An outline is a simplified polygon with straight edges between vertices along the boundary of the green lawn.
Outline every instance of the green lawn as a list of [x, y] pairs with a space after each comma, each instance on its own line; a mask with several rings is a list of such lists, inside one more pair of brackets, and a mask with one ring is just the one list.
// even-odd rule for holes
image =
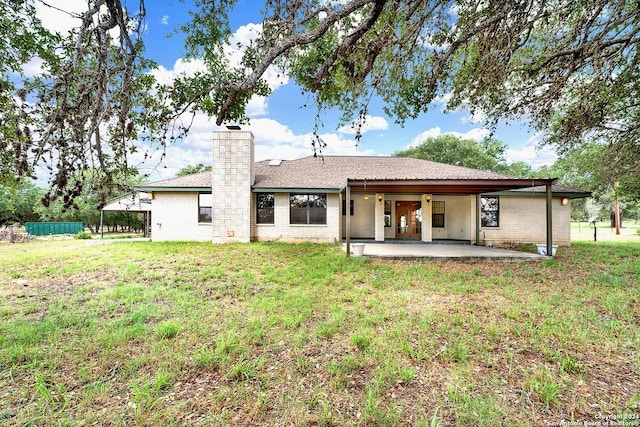
[[[633, 242], [640, 244], [640, 225], [634, 220], [624, 220], [619, 230], [620, 234], [616, 234], [615, 228], [611, 227], [610, 221], [602, 221], [596, 223], [595, 237], [597, 241]], [[594, 241], [594, 229], [593, 224], [583, 221], [579, 222], [571, 221], [571, 237], [572, 241]]]
[[0, 426], [151, 425], [296, 425], [539, 426], [571, 421], [596, 422], [607, 416], [635, 416], [640, 410], [640, 245], [632, 243], [582, 242], [558, 250], [558, 258], [538, 263], [387, 262], [345, 257], [337, 245], [252, 244], [215, 246], [208, 243], [114, 242], [107, 244], [74, 240], [0, 245]]

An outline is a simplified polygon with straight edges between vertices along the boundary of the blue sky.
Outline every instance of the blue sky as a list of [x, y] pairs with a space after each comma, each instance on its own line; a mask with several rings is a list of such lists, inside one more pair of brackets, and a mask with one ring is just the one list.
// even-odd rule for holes
[[[368, 155], [387, 155], [422, 141], [427, 137], [450, 133], [466, 138], [480, 139], [489, 133], [482, 124], [465, 111], [443, 114], [443, 102], [435, 102], [427, 113], [401, 127], [383, 113], [382, 103], [374, 101], [370, 107], [370, 117], [358, 146], [349, 126], [339, 128], [339, 112], [327, 112], [322, 117], [322, 135], [328, 146], [323, 150], [323, 154]], [[256, 161], [271, 158], [292, 159], [312, 155], [311, 138], [316, 112], [314, 107], [303, 108], [309, 100], [292, 81], [276, 77], [275, 72], [267, 72], [267, 78], [274, 92], [266, 99], [255, 97], [250, 103], [248, 111], [252, 121], [242, 129], [253, 131], [256, 144]], [[168, 82], [180, 72], [191, 72], [199, 67], [198, 61], [187, 63], [183, 60], [183, 38], [179, 33], [168, 38], [169, 33], [175, 33], [178, 26], [189, 18], [190, 1], [166, 0], [147, 1], [147, 25], [145, 36], [147, 55], [161, 66], [154, 73], [158, 79]], [[159, 168], [154, 159], [140, 166], [141, 171], [149, 173], [151, 180], [170, 178], [182, 167], [199, 163], [211, 164], [211, 133], [218, 128], [213, 119], [198, 114], [190, 134], [184, 141], [168, 147], [165, 163]], [[508, 145], [507, 157], [509, 161], [522, 160], [536, 167], [553, 162], [554, 156], [552, 152], [535, 150], [539, 138], [523, 122], [499, 126], [494, 136]], [[243, 42], [260, 30], [260, 15], [255, 6], [256, 1], [240, 0], [230, 19], [235, 41]], [[46, 24], [61, 30], [74, 23], [73, 19], [56, 15], [50, 10], [41, 15]], [[65, 0], [66, 10], [80, 10], [87, 2], [83, 0]]]

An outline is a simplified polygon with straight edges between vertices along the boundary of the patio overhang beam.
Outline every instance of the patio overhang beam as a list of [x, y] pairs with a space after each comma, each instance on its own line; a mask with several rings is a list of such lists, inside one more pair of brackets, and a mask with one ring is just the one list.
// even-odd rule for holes
[[520, 179], [488, 180], [371, 180], [349, 179], [348, 184], [351, 188], [351, 192], [364, 192], [397, 193], [413, 194], [418, 193], [443, 194], [478, 194], [524, 188], [542, 185], [549, 185], [556, 180], [550, 179]]
[[[499, 191], [488, 193], [486, 195], [497, 196], [506, 195], [517, 196], [540, 197], [546, 197], [546, 188], [543, 188], [539, 191], [535, 190], [529, 191], [523, 191], [522, 189]], [[556, 197], [572, 199], [586, 198], [591, 197], [592, 193], [585, 191], [579, 192], [575, 191], [557, 191], [552, 189], [552, 193], [553, 197]]]

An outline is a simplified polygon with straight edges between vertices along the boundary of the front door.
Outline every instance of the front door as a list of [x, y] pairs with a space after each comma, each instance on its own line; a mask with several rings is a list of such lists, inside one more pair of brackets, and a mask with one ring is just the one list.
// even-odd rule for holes
[[402, 238], [411, 239], [421, 239], [421, 201], [396, 201], [396, 218], [397, 222], [396, 237], [402, 239]]

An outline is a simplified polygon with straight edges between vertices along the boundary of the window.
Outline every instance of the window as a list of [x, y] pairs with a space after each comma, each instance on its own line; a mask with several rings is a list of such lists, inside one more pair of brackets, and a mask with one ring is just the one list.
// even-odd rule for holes
[[259, 224], [274, 224], [274, 205], [275, 197], [274, 193], [257, 193], [256, 204], [257, 208], [256, 221]]
[[201, 223], [212, 223], [212, 196], [211, 192], [200, 192], [199, 195], [198, 204], [199, 208], [198, 221]]
[[290, 194], [290, 224], [326, 224], [327, 196], [326, 194]]
[[445, 201], [432, 201], [432, 227], [443, 228], [445, 227]]
[[483, 196], [481, 199], [481, 227], [499, 227], [499, 196]]
[[387, 227], [391, 227], [391, 201], [389, 200], [385, 200], [384, 211], [384, 226]]
[[[350, 216], [354, 216], [354, 200], [350, 200]], [[346, 201], [344, 198], [342, 201], [342, 215], [345, 216], [346, 208]]]

